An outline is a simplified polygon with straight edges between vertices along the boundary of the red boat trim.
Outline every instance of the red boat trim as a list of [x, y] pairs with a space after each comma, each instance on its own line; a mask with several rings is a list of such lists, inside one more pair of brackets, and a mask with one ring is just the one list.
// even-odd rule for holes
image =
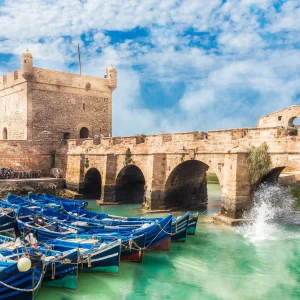
[[144, 251], [142, 250], [139, 251], [133, 254], [125, 255], [121, 255], [121, 261], [128, 261], [141, 263], [143, 259], [143, 257]]
[[163, 250], [167, 251], [170, 250], [171, 241], [171, 237], [168, 237], [168, 238], [161, 242], [153, 246], [150, 246], [150, 247], [146, 249], [148, 250]]

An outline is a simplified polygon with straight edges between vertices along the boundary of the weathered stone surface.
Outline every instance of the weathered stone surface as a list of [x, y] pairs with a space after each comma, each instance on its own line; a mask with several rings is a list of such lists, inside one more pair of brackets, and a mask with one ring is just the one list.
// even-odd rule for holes
[[60, 140], [64, 138], [80, 138], [80, 129], [84, 127], [88, 129], [88, 137], [111, 136], [112, 132], [112, 92], [116, 87], [117, 76], [115, 68], [111, 67], [106, 70], [106, 78], [97, 78], [83, 75], [73, 74], [32, 67], [32, 57], [22, 55], [21, 69], [0, 77], [0, 138], [12, 140], [37, 140], [41, 141], [50, 140]]
[[37, 179], [29, 179], [7, 180], [0, 180], [0, 196], [5, 197], [9, 192], [14, 194], [21, 195], [25, 195], [29, 192], [40, 193], [50, 193], [55, 194], [56, 191], [65, 188], [65, 179], [59, 178], [61, 179], [47, 178], [39, 178]]

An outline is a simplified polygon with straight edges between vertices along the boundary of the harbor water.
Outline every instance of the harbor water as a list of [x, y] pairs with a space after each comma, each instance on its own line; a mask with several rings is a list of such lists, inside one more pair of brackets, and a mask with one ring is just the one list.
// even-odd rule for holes
[[[209, 185], [209, 203], [208, 210], [200, 214], [196, 235], [188, 237], [186, 243], [172, 243], [170, 252], [146, 252], [142, 264], [121, 262], [119, 275], [113, 275], [96, 273], [88, 274], [79, 272], [78, 283], [78, 288], [76, 292], [62, 289], [41, 287], [37, 300], [73, 300], [120, 299], [124, 300], [155, 299], [167, 299], [236, 300], [300, 300], [300, 229], [299, 214], [293, 214], [291, 222], [286, 221], [287, 217], [281, 215], [278, 211], [271, 213], [273, 203], [262, 199], [257, 210], [252, 212], [255, 220], [254, 224], [238, 228], [230, 228], [224, 225], [207, 222], [207, 218], [220, 210], [220, 201], [221, 193], [218, 185]], [[89, 201], [89, 208], [101, 212], [127, 216], [143, 215], [138, 205], [96, 206], [95, 201]], [[272, 198], [277, 191], [269, 191]], [[286, 195], [282, 192], [282, 201]], [[283, 212], [286, 206], [281, 206]], [[280, 217], [280, 222], [275, 218]]]

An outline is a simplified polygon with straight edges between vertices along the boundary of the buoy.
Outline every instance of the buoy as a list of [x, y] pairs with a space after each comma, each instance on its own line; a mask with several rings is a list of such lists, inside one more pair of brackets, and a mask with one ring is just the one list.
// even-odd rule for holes
[[18, 270], [21, 272], [27, 272], [31, 267], [31, 260], [29, 258], [23, 257], [20, 259], [19, 260], [17, 264]]

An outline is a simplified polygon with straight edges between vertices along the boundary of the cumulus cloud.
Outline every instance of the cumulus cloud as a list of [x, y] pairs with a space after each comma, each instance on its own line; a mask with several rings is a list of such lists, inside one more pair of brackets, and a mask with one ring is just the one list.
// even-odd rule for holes
[[[298, 0], [281, 1], [269, 0], [234, 0], [230, 1], [214, 0], [195, 1], [159, 0], [140, 1], [68, 0], [61, 1], [47, 0], [25, 0], [21, 2], [7, 0], [0, 3], [0, 58], [5, 59], [0, 65], [0, 72], [5, 73], [19, 67], [19, 56], [27, 46], [33, 52], [35, 65], [40, 67], [65, 71], [77, 72], [77, 44], [81, 44], [83, 73], [95, 76], [103, 76], [106, 67], [113, 63], [117, 68], [119, 77], [118, 81], [119, 85], [113, 96], [113, 130], [115, 135], [157, 132], [217, 129], [225, 127], [254, 126], [258, 117], [289, 105], [299, 103], [300, 58], [299, 54], [300, 32], [300, 9]], [[143, 98], [144, 85], [148, 82], [161, 86], [161, 93], [156, 96], [162, 99], [155, 107]], [[183, 87], [182, 95], [176, 96], [169, 87], [177, 84]], [[164, 98], [173, 97], [170, 105], [164, 106]], [[129, 34], [138, 28], [143, 34]]]

